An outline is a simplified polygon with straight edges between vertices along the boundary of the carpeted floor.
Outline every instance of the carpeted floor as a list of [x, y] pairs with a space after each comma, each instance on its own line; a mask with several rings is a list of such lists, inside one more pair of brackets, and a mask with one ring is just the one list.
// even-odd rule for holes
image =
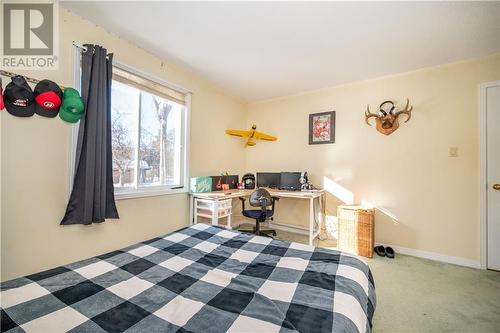
[[[438, 333], [443, 332], [462, 332], [479, 333], [500, 332], [500, 272], [486, 271], [469, 268], [408, 256], [396, 254], [395, 260], [376, 256], [372, 259], [365, 258], [372, 271], [376, 285], [377, 305], [372, 329], [376, 333], [395, 332], [399, 333], [412, 332]], [[308, 242], [307, 237], [300, 235], [278, 231], [278, 238], [304, 243]], [[335, 241], [316, 241], [314, 245], [329, 248], [335, 248]]]

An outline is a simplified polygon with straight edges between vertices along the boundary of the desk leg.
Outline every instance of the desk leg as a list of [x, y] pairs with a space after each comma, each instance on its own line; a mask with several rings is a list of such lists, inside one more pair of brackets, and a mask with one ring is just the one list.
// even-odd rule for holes
[[321, 200], [320, 205], [321, 203], [321, 220], [320, 220], [322, 224], [320, 226], [320, 234], [322, 235], [322, 239], [325, 240], [328, 238], [326, 231], [326, 193], [324, 193], [320, 196], [319, 200]]
[[194, 196], [191, 195], [189, 201], [189, 224], [191, 225], [195, 224], [194, 217]]
[[309, 227], [309, 245], [313, 245], [313, 241], [314, 225], [314, 198], [310, 198], [310, 205], [309, 210], [310, 208]]
[[217, 226], [218, 224], [218, 201], [216, 200], [215, 199], [214, 204], [212, 215], [212, 225]]

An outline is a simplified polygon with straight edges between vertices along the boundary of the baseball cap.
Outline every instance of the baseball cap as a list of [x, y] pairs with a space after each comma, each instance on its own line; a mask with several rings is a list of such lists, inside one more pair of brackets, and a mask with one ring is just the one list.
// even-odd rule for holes
[[59, 108], [62, 102], [63, 92], [57, 84], [52, 81], [48, 80], [42, 80], [35, 86], [34, 90], [35, 102], [36, 102], [34, 110], [38, 115], [51, 118], [56, 116], [58, 114]]
[[3, 90], [2, 85], [2, 80], [0, 76], [0, 111], [4, 109]]
[[28, 84], [23, 76], [17, 75], [19, 76], [12, 77], [11, 82], [6, 86], [4, 94], [4, 102], [6, 110], [11, 114], [15, 116], [22, 117], [31, 117], [34, 113], [34, 94], [31, 88]]
[[74, 123], [80, 120], [84, 113], [84, 105], [82, 100], [77, 90], [72, 88], [65, 88], [63, 95], [62, 103], [59, 110], [59, 115], [61, 119], [67, 122]]

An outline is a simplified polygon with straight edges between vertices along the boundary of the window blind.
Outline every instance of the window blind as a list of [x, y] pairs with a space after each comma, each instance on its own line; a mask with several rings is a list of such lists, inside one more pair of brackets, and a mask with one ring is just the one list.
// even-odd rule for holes
[[186, 95], [183, 93], [167, 87], [163, 85], [137, 75], [131, 73], [119, 68], [115, 67], [113, 69], [113, 80], [132, 86], [140, 90], [144, 91], [171, 101], [185, 106], [186, 100]]

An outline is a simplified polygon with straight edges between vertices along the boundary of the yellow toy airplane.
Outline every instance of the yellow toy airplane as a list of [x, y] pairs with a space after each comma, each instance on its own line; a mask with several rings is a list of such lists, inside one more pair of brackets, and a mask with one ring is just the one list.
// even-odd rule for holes
[[256, 131], [256, 125], [253, 125], [251, 130], [246, 131], [244, 130], [226, 130], [225, 133], [230, 135], [248, 138], [247, 143], [246, 141], [245, 147], [248, 146], [253, 146], [257, 143], [251, 140], [254, 139], [258, 139], [270, 141], [276, 141], [277, 139], [276, 137]]

